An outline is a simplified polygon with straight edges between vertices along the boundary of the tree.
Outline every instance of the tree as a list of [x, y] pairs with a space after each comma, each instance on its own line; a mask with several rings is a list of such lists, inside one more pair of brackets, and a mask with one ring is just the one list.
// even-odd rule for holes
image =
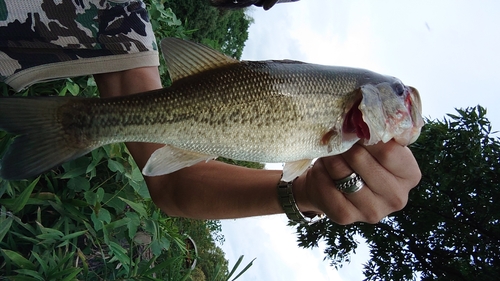
[[500, 140], [492, 136], [490, 121], [485, 117], [486, 111], [482, 106], [457, 111], [458, 115], [450, 115], [442, 121], [429, 120], [417, 142], [410, 146], [420, 166], [423, 176], [419, 186], [411, 192], [408, 204], [404, 209], [389, 216], [376, 225], [361, 223], [345, 226], [341, 226], [327, 221], [311, 226], [297, 226], [299, 245], [303, 247], [315, 247], [320, 239], [325, 239], [328, 245], [324, 252], [333, 266], [341, 267], [343, 262], [349, 261], [350, 254], [356, 249], [357, 243], [355, 239], [359, 235], [366, 240], [370, 249], [370, 260], [365, 266], [364, 273], [367, 280], [411, 280], [419, 276], [421, 280], [497, 280], [500, 273], [500, 209], [495, 205], [500, 203]]
[[179, 19], [183, 20], [185, 29], [190, 31], [189, 39], [204, 44], [221, 51], [227, 55], [239, 59], [241, 56], [245, 42], [248, 38], [248, 29], [252, 20], [244, 12], [244, 10], [219, 10], [209, 5], [209, 1], [189, 0], [177, 1], [171, 0], [166, 2], [166, 6], [172, 9]]

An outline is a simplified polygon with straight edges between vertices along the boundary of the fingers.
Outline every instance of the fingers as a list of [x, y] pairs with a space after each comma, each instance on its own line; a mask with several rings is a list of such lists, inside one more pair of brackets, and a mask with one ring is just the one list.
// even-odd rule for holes
[[[407, 203], [408, 193], [419, 182], [421, 175], [418, 166], [410, 150], [394, 142], [390, 142], [386, 144], [367, 146], [356, 144], [347, 152], [340, 156], [335, 156], [319, 159], [307, 175], [308, 189], [313, 189], [314, 193], [309, 196], [311, 201], [334, 221], [340, 224], [347, 224], [360, 221], [375, 223], [387, 215], [404, 207]], [[344, 178], [353, 172], [355, 172], [363, 178], [365, 185], [362, 189], [355, 193], [349, 194], [342, 193], [336, 189], [334, 181]]]
[[391, 141], [387, 143], [380, 143], [368, 146], [363, 146], [378, 162], [383, 167], [389, 172], [395, 176], [405, 181], [412, 188], [417, 185], [421, 178], [421, 173], [417, 163], [412, 153], [408, 147], [402, 146], [394, 141]]
[[398, 197], [401, 193], [406, 194], [411, 189], [417, 185], [421, 177], [421, 174], [416, 161], [409, 149], [392, 141], [385, 144], [379, 144], [370, 146], [354, 145], [352, 149], [342, 155], [347, 164], [362, 177], [373, 192], [381, 196], [388, 197], [393, 193]]

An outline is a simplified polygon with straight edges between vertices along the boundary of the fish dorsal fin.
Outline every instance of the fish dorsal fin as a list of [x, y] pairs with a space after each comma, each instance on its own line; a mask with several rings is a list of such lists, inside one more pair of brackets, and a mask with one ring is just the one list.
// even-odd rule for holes
[[239, 61], [223, 54], [206, 46], [197, 43], [176, 38], [166, 38], [161, 41], [161, 49], [169, 71], [170, 77], [173, 82], [185, 77], [204, 71], [229, 64], [238, 63]]
[[185, 150], [169, 145], [165, 145], [165, 146], [156, 150], [150, 157], [142, 171], [144, 175], [149, 176], [155, 176], [172, 173], [183, 168], [188, 167], [200, 162], [204, 161], [208, 161], [217, 157], [192, 151]]

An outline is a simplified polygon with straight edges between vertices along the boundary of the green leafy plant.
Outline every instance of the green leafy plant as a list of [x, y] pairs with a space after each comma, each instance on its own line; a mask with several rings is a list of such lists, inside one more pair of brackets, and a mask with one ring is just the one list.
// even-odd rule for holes
[[240, 265], [244, 257], [245, 256], [241, 255], [229, 273], [223, 273], [222, 266], [222, 265], [218, 263], [214, 269], [213, 276], [210, 280], [211, 281], [227, 281], [231, 280], [232, 281], [236, 280], [250, 268], [255, 260], [255, 258], [250, 262], [233, 278], [231, 278], [236, 272], [236, 271]]
[[[99, 148], [84, 156], [60, 166], [34, 179], [18, 181], [7, 181], [0, 179], [0, 280], [167, 280], [205, 280], [214, 265], [210, 261], [217, 260], [220, 264], [219, 269], [220, 273], [227, 273], [227, 262], [222, 251], [215, 244], [212, 234], [223, 242], [219, 223], [170, 218], [160, 211], [153, 203], [141, 174], [124, 144], [114, 144]], [[36, 84], [19, 93], [14, 93], [5, 83], [0, 83], [1, 96], [62, 96], [99, 97], [98, 90], [92, 77], [78, 77]], [[158, 39], [171, 36], [185, 38], [194, 31], [187, 31], [164, 1], [150, 0], [146, 2], [149, 9], [152, 24]], [[186, 235], [193, 236], [202, 247], [201, 257], [186, 246]], [[0, 130], [0, 158], [12, 141], [12, 136]], [[162, 59], [160, 70], [164, 85], [170, 84]], [[197, 266], [192, 270], [192, 264], [198, 260]], [[187, 220], [191, 226], [186, 228]]]
[[[86, 155], [52, 170], [35, 179], [19, 181], [7, 181], [0, 179], [0, 274], [11, 280], [109, 280], [123, 279], [150, 280], [157, 277], [169, 277], [171, 281], [189, 277], [189, 270], [183, 267], [186, 256], [184, 237], [173, 224], [173, 220], [164, 215], [152, 202], [140, 172], [123, 144], [114, 144], [97, 149]], [[97, 89], [91, 78], [78, 78], [37, 85], [42, 94], [77, 95], [92, 97], [97, 95]], [[0, 156], [10, 143], [12, 137], [0, 131]], [[17, 95], [32, 95], [32, 88]], [[13, 93], [3, 92], [3, 96]]]

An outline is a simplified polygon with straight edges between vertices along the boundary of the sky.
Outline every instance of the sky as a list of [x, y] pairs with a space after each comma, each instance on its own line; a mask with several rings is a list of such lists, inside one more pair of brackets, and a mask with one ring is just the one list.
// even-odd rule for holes
[[[397, 77], [405, 83], [418, 89], [422, 100], [424, 116], [433, 119], [441, 119], [448, 113], [454, 113], [455, 109], [481, 105], [487, 108], [493, 130], [500, 130], [500, 103], [496, 101], [499, 95], [500, 69], [500, 1], [483, 1], [443, 0], [437, 1], [417, 0], [302, 0], [295, 3], [278, 4], [268, 11], [252, 7], [247, 13], [255, 20], [249, 29], [249, 37], [242, 55], [243, 60], [289, 59], [327, 65], [337, 65], [362, 68]], [[240, 255], [245, 255], [244, 264], [257, 257], [253, 265], [239, 280], [303, 281], [308, 280], [322, 281], [331, 280], [354, 281], [363, 280], [362, 265], [368, 258], [368, 248], [363, 245], [357, 252], [350, 264], [337, 271], [324, 261], [323, 246], [312, 250], [298, 248], [293, 228], [287, 227], [285, 215], [275, 216], [223, 221], [222, 226], [226, 241], [222, 246], [232, 266]]]

